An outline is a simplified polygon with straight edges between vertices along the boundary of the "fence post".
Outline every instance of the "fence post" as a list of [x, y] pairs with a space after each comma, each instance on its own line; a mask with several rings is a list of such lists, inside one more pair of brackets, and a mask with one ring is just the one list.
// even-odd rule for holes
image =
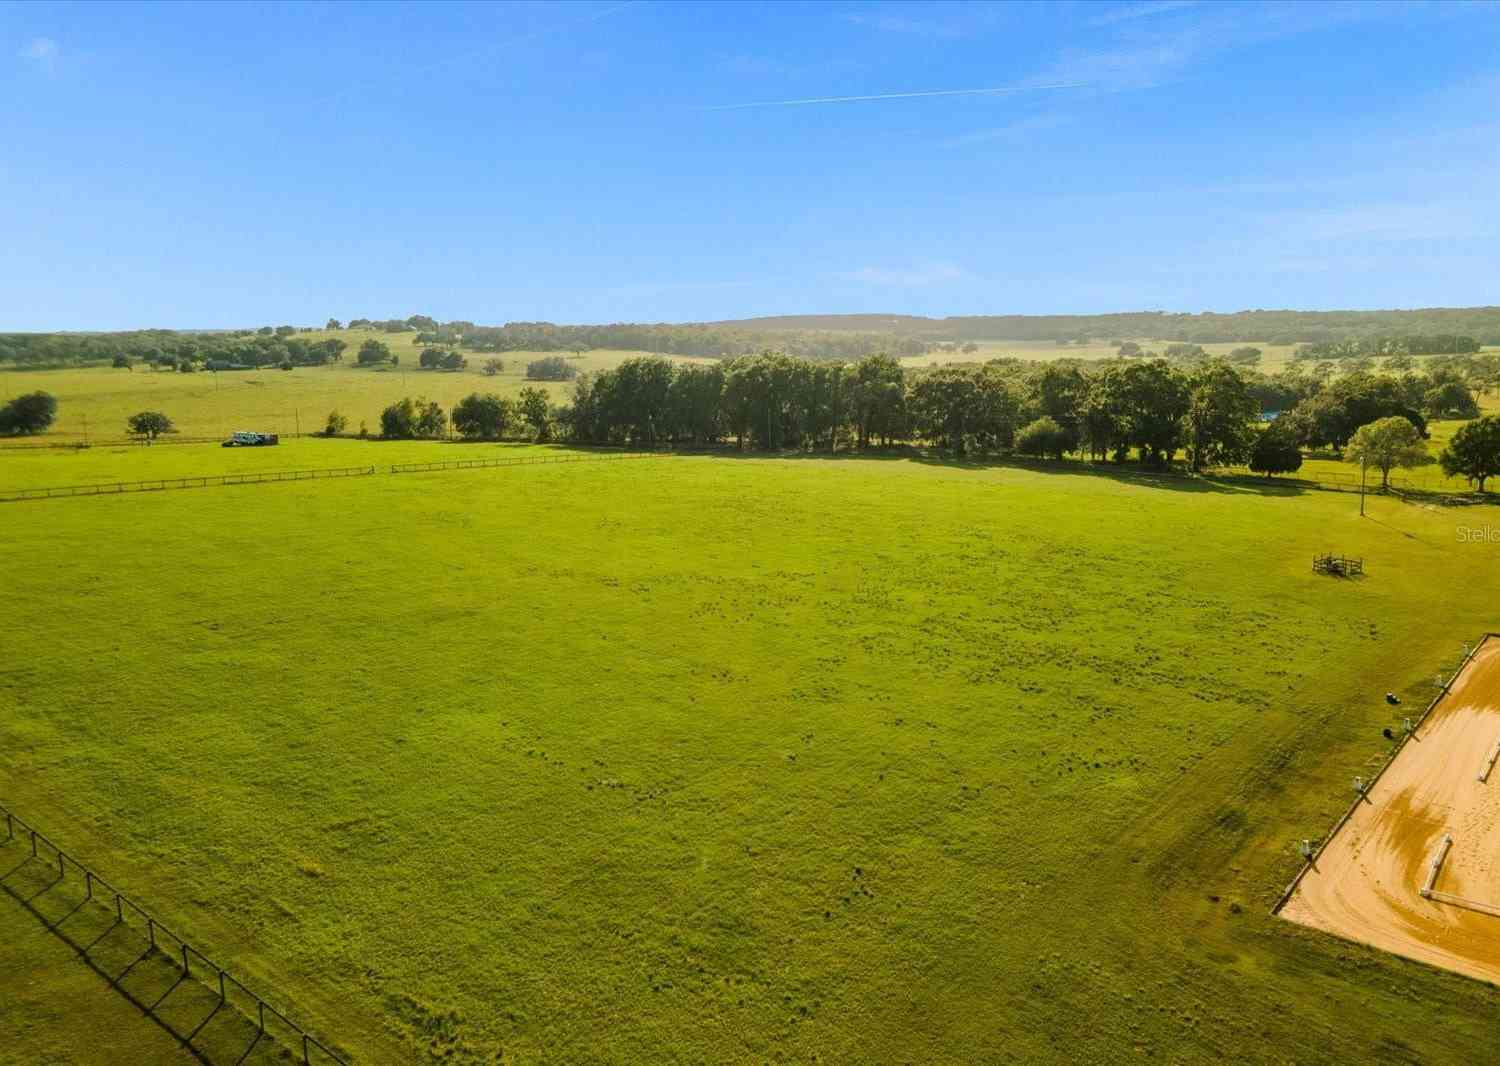
[[37, 832], [33, 829], [30, 834], [31, 838], [31, 854], [33, 858], [37, 857]]
[[302, 1043], [304, 1062], [304, 1066], [310, 1066], [309, 1043], [309, 1039], [305, 1032], [302, 1036]]
[[154, 925], [154, 920], [149, 917], [147, 918], [148, 930], [148, 938], [149, 944], [152, 949], [156, 948]]
[[223, 969], [218, 969], [218, 981], [221, 1004], [226, 1001], [225, 976]]
[[191, 976], [188, 954], [188, 948], [186, 944], [182, 942], [181, 949], [183, 968], [185, 976]]
[[117, 922], [123, 923], [123, 913], [121, 895], [116, 891], [115, 896], [116, 911], [117, 917]]
[[92, 873], [86, 868], [84, 868], [86, 883], [86, 900], [92, 900]]
[[59, 881], [65, 879], [65, 857], [59, 848], [58, 853]]
[[6, 814], [7, 843], [14, 838], [13, 825], [13, 816], [8, 810]]

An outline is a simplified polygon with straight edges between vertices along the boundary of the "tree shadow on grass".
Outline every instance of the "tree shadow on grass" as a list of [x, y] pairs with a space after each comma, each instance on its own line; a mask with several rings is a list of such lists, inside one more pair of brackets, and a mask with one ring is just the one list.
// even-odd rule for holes
[[[111, 904], [98, 894], [91, 899], [80, 876], [61, 877], [55, 864], [27, 855], [0, 874], [0, 888], [13, 904], [36, 918], [41, 928], [71, 947], [79, 959], [112, 989], [173, 1038], [182, 1049], [203, 1063], [259, 1066], [281, 1060], [282, 1048], [266, 1037], [241, 1009], [233, 1009], [215, 990], [184, 973], [180, 965], [165, 953], [162, 942], [154, 946], [146, 935], [121, 919]], [[0, 852], [22, 853], [21, 847], [0, 844]]]
[[1010, 469], [1052, 476], [1100, 478], [1120, 483], [1178, 492], [1285, 497], [1302, 495], [1318, 489], [1311, 483], [1234, 475], [1193, 474], [1169, 469], [1160, 469], [1134, 463], [1120, 464], [1073, 460], [1028, 460], [1010, 456], [957, 457], [935, 452], [907, 449], [837, 452], [767, 452], [705, 449], [682, 454], [703, 454], [732, 459], [814, 462], [847, 461], [878, 463], [908, 462], [924, 466], [964, 470]]

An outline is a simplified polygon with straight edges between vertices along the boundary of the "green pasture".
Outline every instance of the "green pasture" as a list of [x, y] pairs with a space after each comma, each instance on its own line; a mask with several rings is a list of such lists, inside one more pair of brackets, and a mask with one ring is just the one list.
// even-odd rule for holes
[[[1363, 520], [1347, 495], [1142, 477], [1075, 466], [1046, 471], [904, 459], [721, 457], [493, 469], [5, 505], [0, 517], [7, 651], [0, 669], [0, 797], [289, 1005], [358, 1062], [954, 1062], [1474, 1062], [1488, 1057], [1500, 1011], [1490, 988], [1283, 923], [1267, 912], [1298, 864], [1294, 841], [1323, 833], [1386, 749], [1387, 689], [1418, 707], [1463, 640], [1500, 626], [1500, 546], [1458, 543], [1457, 523], [1482, 524], [1491, 507], [1438, 512], [1377, 498]], [[44, 455], [37, 463], [114, 465], [268, 461], [266, 453], [181, 448]], [[278, 452], [299, 462], [413, 447], [446, 454], [460, 446], [304, 441]], [[26, 985], [66, 1015], [115, 995], [48, 981]], [[1325, 550], [1366, 557], [1363, 581], [1315, 577], [1311, 557]], [[21, 971], [0, 966], [0, 1005], [14, 1001]], [[31, 1025], [18, 1062], [52, 1036]]]
[[[87, 448], [0, 448], [0, 489], [120, 482], [274, 470], [299, 470], [447, 460], [586, 453], [591, 450], [522, 442], [404, 441], [305, 438], [285, 438], [278, 446], [261, 448], [222, 448], [213, 443], [174, 443], [170, 437], [151, 446], [135, 443], [100, 443]], [[1397, 484], [1425, 490], [1464, 493], [1472, 488], [1464, 479], [1444, 477], [1436, 457], [1462, 422], [1432, 422], [1428, 464], [1394, 473]], [[1359, 465], [1332, 458], [1307, 458], [1295, 478], [1354, 485], [1359, 477]], [[1369, 471], [1368, 482], [1372, 488], [1379, 486], [1379, 471]], [[1082, 470], [1093, 464], [1074, 460]]]
[[[76, 953], [10, 896], [0, 895], [0, 1036], [0, 1062], [12, 1066], [34, 1066], [39, 1063], [103, 1066], [121, 1062], [189, 1064], [195, 1060], [166, 1032], [108, 987], [106, 979], [88, 968]], [[19, 862], [18, 847], [0, 848], [0, 861]]]
[[[410, 334], [367, 334], [363, 331], [341, 331], [350, 344], [342, 363], [284, 371], [274, 368], [185, 374], [138, 365], [130, 370], [105, 367], [78, 369], [0, 372], [0, 400], [40, 389], [56, 395], [60, 409], [50, 437], [71, 439], [118, 440], [127, 436], [126, 418], [142, 410], [160, 410], [172, 418], [181, 436], [222, 437], [238, 429], [287, 434], [321, 431], [329, 412], [337, 409], [349, 419], [348, 432], [357, 433], [362, 422], [378, 435], [382, 408], [405, 396], [421, 396], [437, 401], [447, 410], [469, 393], [486, 390], [512, 396], [527, 384], [545, 388], [557, 403], [564, 401], [572, 389], [568, 382], [530, 382], [525, 377], [527, 363], [546, 354], [564, 354], [582, 371], [605, 368], [646, 352], [592, 351], [573, 357], [571, 353], [468, 353], [469, 368], [458, 372], [419, 370]], [[400, 366], [360, 367], [354, 361], [361, 336], [381, 337], [400, 355]], [[492, 377], [482, 371], [488, 358], [503, 359], [505, 371]]]
[[[268, 1066], [281, 1060], [284, 1047], [261, 1041], [251, 1048], [254, 1032], [244, 1014], [212, 1013], [218, 996], [195, 981], [173, 986], [177, 972], [161, 955], [140, 959], [148, 945], [144, 934], [128, 926], [112, 926], [113, 913], [108, 907], [86, 902], [80, 876], [58, 882], [56, 864], [30, 859], [27, 845], [20, 839], [6, 843], [0, 833], [0, 1032], [0, 1062], [8, 1066], [115, 1066], [119, 1064], [190, 1064], [198, 1060], [171, 1031], [188, 1034], [206, 1019], [192, 1044], [210, 1062], [235, 1062], [249, 1049], [242, 1066]], [[161, 1003], [149, 1016], [141, 1007]], [[77, 948], [88, 946], [87, 962]], [[109, 979], [124, 974], [115, 988]]]
[[574, 449], [562, 446], [525, 443], [330, 439], [311, 437], [284, 440], [276, 446], [224, 448], [215, 443], [97, 445], [86, 449], [21, 449], [0, 452], [0, 489], [116, 483], [269, 471], [326, 469], [372, 466], [385, 470], [392, 464], [462, 460], [479, 460], [577, 454], [613, 454], [607, 449]]

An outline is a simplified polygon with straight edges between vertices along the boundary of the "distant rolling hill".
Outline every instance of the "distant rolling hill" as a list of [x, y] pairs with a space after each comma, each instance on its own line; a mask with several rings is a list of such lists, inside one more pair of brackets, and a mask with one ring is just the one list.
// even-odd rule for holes
[[1226, 314], [1212, 313], [1131, 312], [1087, 315], [1020, 315], [929, 317], [885, 314], [768, 316], [703, 324], [707, 326], [751, 332], [810, 331], [881, 333], [935, 340], [1031, 340], [1144, 338], [1208, 343], [1247, 340], [1286, 344], [1335, 340], [1376, 335], [1457, 334], [1472, 336], [1487, 345], [1500, 345], [1500, 306], [1466, 308], [1437, 308], [1402, 310], [1334, 311], [1250, 310]]

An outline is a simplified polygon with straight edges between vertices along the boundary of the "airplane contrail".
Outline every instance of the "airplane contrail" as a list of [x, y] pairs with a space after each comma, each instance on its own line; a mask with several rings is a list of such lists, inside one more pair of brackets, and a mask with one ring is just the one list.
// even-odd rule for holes
[[1084, 87], [1089, 83], [1081, 82], [1070, 82], [1023, 86], [941, 90], [797, 99], [708, 106], [697, 108], [702, 111], [723, 111], [758, 108], [811, 105], [846, 102], [855, 102], [964, 95], [997, 95]]

